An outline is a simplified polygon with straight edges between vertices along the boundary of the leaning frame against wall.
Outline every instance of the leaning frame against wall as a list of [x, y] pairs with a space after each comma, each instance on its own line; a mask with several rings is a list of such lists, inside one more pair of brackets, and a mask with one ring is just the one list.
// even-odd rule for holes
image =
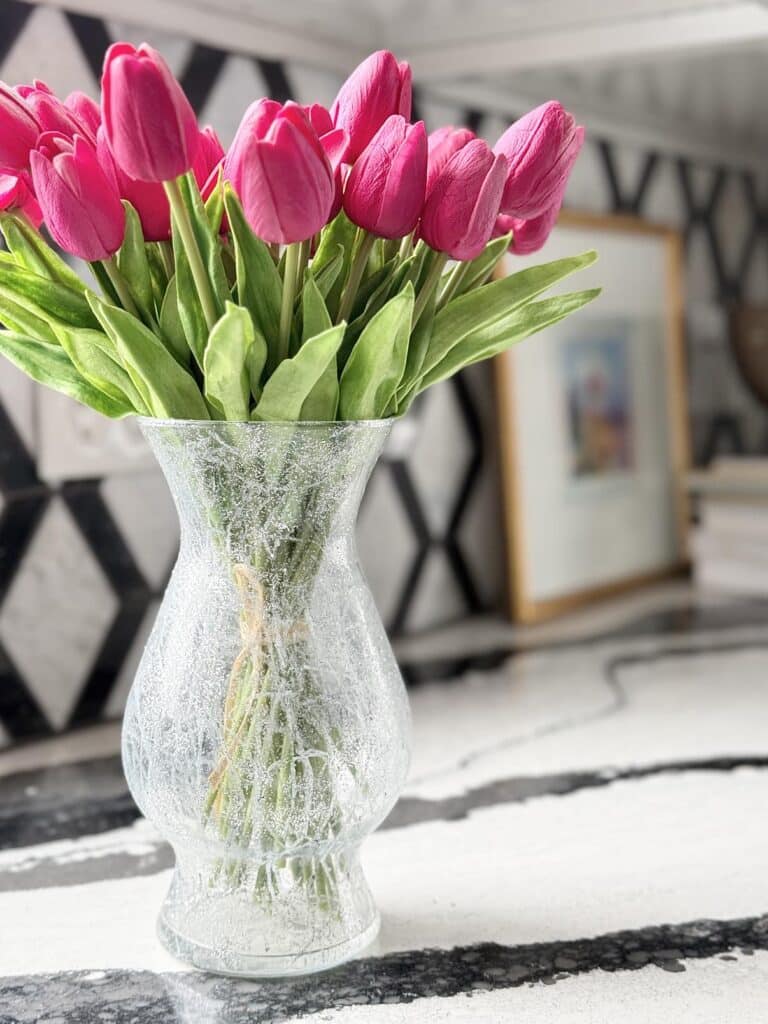
[[[507, 553], [508, 594], [512, 615], [519, 622], [540, 621], [679, 570], [685, 563], [688, 514], [683, 478], [690, 461], [685, 372], [681, 234], [671, 229], [630, 217], [564, 212], [546, 246], [530, 262], [589, 247], [598, 249], [601, 258], [590, 273], [604, 285], [603, 294], [591, 310], [496, 358], [495, 371]], [[528, 264], [526, 258], [508, 256], [501, 273], [511, 273]]]

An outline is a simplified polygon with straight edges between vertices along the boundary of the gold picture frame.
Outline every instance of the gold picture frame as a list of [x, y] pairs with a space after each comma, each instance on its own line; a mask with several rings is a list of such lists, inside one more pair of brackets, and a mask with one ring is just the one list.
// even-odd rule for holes
[[[641, 585], [659, 581], [683, 570], [687, 564], [687, 540], [689, 508], [684, 479], [690, 465], [690, 442], [686, 395], [682, 237], [676, 230], [629, 216], [562, 211], [555, 232], [588, 235], [592, 246], [600, 251], [600, 235], [653, 238], [663, 249], [664, 271], [664, 327], [663, 350], [666, 384], [666, 415], [670, 484], [672, 551], [668, 562], [608, 579], [541, 596], [532, 591], [527, 536], [526, 508], [523, 499], [524, 483], [516, 439], [518, 426], [515, 393], [515, 349], [508, 350], [494, 360], [494, 370], [504, 524], [506, 537], [507, 590], [512, 619], [522, 623], [538, 623], [576, 609], [590, 602], [614, 596]], [[537, 257], [547, 258], [547, 246]], [[599, 259], [595, 277], [599, 280]], [[546, 344], [546, 333], [539, 342]], [[537, 344], [536, 339], [523, 344]]]

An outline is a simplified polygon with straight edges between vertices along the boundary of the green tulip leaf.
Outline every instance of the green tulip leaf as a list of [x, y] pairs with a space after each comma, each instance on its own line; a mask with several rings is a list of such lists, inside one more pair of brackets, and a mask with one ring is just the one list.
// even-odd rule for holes
[[75, 367], [93, 386], [118, 402], [129, 402], [137, 413], [147, 415], [150, 411], [127, 373], [120, 363], [113, 343], [109, 337], [100, 330], [60, 328], [58, 334], [61, 345]]
[[415, 397], [425, 356], [430, 344], [434, 327], [435, 314], [437, 302], [437, 290], [435, 290], [428, 300], [420, 318], [409, 340], [405, 367], [402, 378], [398, 386], [396, 398], [397, 415], [405, 413]]
[[282, 281], [271, 254], [265, 243], [254, 234], [246, 220], [241, 206], [231, 187], [228, 183], [225, 187], [225, 207], [235, 248], [237, 295], [239, 304], [246, 307], [252, 315], [255, 324], [267, 342], [269, 352], [274, 363], [279, 336], [280, 313], [282, 297]]
[[[184, 206], [189, 214], [192, 230], [209, 282], [217, 315], [223, 315], [225, 302], [229, 296], [229, 288], [222, 260], [218, 234], [212, 230], [194, 177], [189, 172], [178, 179], [178, 184]], [[188, 345], [201, 369], [203, 365], [203, 355], [208, 339], [208, 325], [199, 292], [179, 225], [175, 215], [171, 218], [179, 316], [183, 326]]]
[[247, 421], [249, 416], [251, 385], [248, 363], [248, 356], [255, 337], [254, 327], [250, 314], [244, 307], [227, 303], [224, 315], [212, 328], [204, 357], [205, 398], [217, 413], [226, 420], [237, 421]]
[[410, 283], [376, 314], [366, 326], [352, 350], [341, 377], [339, 410], [341, 420], [368, 420], [382, 417], [392, 401], [405, 369], [414, 303], [414, 289]]
[[58, 339], [54, 330], [42, 314], [40, 308], [33, 303], [27, 303], [22, 295], [7, 290], [2, 283], [2, 274], [0, 270], [0, 322], [16, 333], [34, 338], [52, 344], [58, 344]]
[[102, 326], [114, 343], [118, 357], [153, 415], [162, 418], [210, 419], [208, 409], [194, 378], [182, 368], [160, 340], [132, 315], [123, 310], [103, 302], [95, 296], [89, 296], [92, 308]]
[[312, 270], [308, 269], [305, 273], [302, 294], [302, 345], [311, 338], [327, 330], [333, 325], [323, 297], [316, 283]]
[[450, 302], [437, 313], [429, 346], [423, 362], [421, 373], [423, 378], [442, 362], [451, 350], [474, 332], [506, 318], [512, 313], [570, 274], [594, 263], [598, 255], [593, 250], [579, 255], [528, 268], [478, 288]]
[[94, 327], [98, 326], [84, 293], [75, 291], [67, 286], [19, 267], [4, 266], [2, 272], [2, 286], [6, 295], [54, 327], [61, 322], [75, 327]]
[[33, 273], [56, 282], [82, 294], [87, 286], [83, 280], [46, 242], [39, 233], [22, 215], [2, 214], [0, 218], [0, 228], [5, 238], [8, 248], [19, 266]]
[[511, 233], [495, 239], [488, 243], [482, 253], [467, 264], [462, 280], [457, 289], [454, 298], [466, 293], [485, 283], [508, 248], [512, 237]]
[[336, 257], [340, 246], [343, 253], [342, 265], [337, 273], [334, 283], [324, 294], [327, 306], [332, 318], [336, 317], [342, 289], [348, 275], [357, 231], [357, 227], [347, 218], [342, 210], [321, 232], [320, 241], [312, 263], [312, 269], [319, 281], [323, 269]]
[[182, 322], [180, 317], [178, 299], [176, 291], [176, 279], [175, 275], [169, 280], [160, 310], [159, 327], [167, 348], [182, 367], [189, 368], [191, 354]]
[[337, 245], [335, 255], [321, 266], [316, 269], [316, 259], [312, 263], [312, 270], [315, 282], [320, 292], [325, 300], [338, 277], [344, 263], [345, 252], [342, 245]]
[[503, 317], [468, 334], [448, 351], [443, 360], [431, 368], [421, 379], [417, 391], [422, 391], [441, 380], [451, 376], [468, 365], [494, 356], [522, 340], [563, 319], [595, 299], [602, 289], [597, 288], [578, 292], [555, 296], [538, 302], [530, 302]]
[[60, 345], [53, 345], [7, 331], [0, 330], [0, 353], [34, 380], [64, 394], [110, 418], [121, 418], [131, 414], [135, 411], [127, 400], [118, 401], [96, 388], [81, 375]]
[[117, 266], [127, 283], [134, 301], [143, 314], [153, 314], [154, 299], [152, 278], [140, 219], [136, 211], [130, 203], [123, 200], [126, 217], [126, 229], [123, 243], [116, 256]]
[[346, 326], [343, 322], [307, 340], [294, 357], [283, 360], [265, 384], [261, 397], [251, 418], [263, 421], [295, 421], [303, 418], [303, 405], [330, 365], [335, 372], [337, 354]]

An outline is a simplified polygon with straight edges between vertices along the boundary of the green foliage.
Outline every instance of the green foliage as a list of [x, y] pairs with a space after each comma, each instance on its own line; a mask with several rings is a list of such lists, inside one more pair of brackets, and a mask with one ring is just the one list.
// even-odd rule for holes
[[414, 302], [414, 289], [409, 283], [402, 292], [391, 299], [370, 321], [355, 344], [341, 376], [339, 410], [343, 420], [367, 420], [380, 418], [387, 413], [405, 368]]
[[449, 349], [441, 360], [430, 368], [420, 379], [418, 390], [422, 391], [433, 384], [452, 375], [464, 367], [493, 356], [529, 336], [563, 319], [597, 297], [600, 289], [592, 289], [529, 303], [499, 319], [465, 335], [461, 341]]
[[5, 237], [6, 243], [18, 266], [29, 271], [79, 292], [85, 292], [85, 283], [45, 241], [26, 219], [23, 215], [8, 214], [4, 213], [0, 217], [0, 229]]
[[148, 415], [150, 411], [119, 360], [115, 347], [110, 338], [102, 332], [97, 330], [60, 328], [58, 334], [61, 345], [75, 367], [89, 383], [109, 397], [120, 403], [128, 402], [137, 413]]
[[160, 418], [209, 419], [209, 413], [202, 395], [193, 377], [181, 367], [159, 339], [132, 315], [91, 295], [89, 299], [94, 312], [105, 331], [113, 342], [119, 359], [152, 415]]
[[126, 231], [123, 243], [116, 257], [118, 268], [127, 282], [136, 305], [142, 313], [151, 315], [154, 304], [154, 295], [151, 271], [138, 214], [129, 202], [123, 200], [126, 216]]
[[289, 421], [302, 419], [303, 405], [330, 365], [335, 366], [336, 355], [343, 336], [345, 324], [341, 323], [306, 341], [296, 355], [283, 361], [270, 377], [265, 385], [259, 402], [251, 418], [256, 420]]
[[254, 326], [249, 311], [228, 301], [224, 315], [211, 330], [204, 357], [205, 398], [218, 416], [228, 420], [243, 421], [248, 419], [251, 393], [251, 386], [248, 362], [249, 354], [255, 338]]
[[53, 345], [0, 329], [0, 353], [34, 380], [62, 393], [110, 418], [121, 418], [135, 411], [127, 401], [117, 401], [93, 386], [75, 367], [61, 346]]
[[241, 206], [230, 186], [225, 187], [225, 206], [235, 250], [237, 301], [248, 309], [256, 325], [267, 342], [268, 351], [273, 359], [278, 343], [282, 289], [282, 282], [269, 249], [264, 242], [254, 235], [244, 216]]
[[170, 352], [181, 366], [188, 369], [191, 361], [191, 354], [179, 312], [176, 288], [176, 278], [174, 274], [169, 281], [160, 309], [159, 325], [163, 341]]

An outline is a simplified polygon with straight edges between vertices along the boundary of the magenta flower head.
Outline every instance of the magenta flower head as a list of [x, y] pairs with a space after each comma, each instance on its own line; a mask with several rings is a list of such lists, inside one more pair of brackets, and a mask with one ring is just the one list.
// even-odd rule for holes
[[552, 206], [558, 195], [562, 196], [569, 176], [584, 140], [584, 127], [576, 125], [575, 120], [558, 102], [551, 101], [533, 110], [509, 127], [499, 139], [494, 148], [494, 153], [502, 153], [507, 159], [509, 168], [501, 206], [503, 212], [520, 219], [530, 219], [541, 215]]
[[427, 196], [421, 221], [420, 234], [432, 249], [446, 253], [456, 260], [464, 261], [474, 259], [482, 250], [491, 236], [498, 213], [507, 171], [506, 159], [500, 155], [495, 156], [483, 140], [474, 139], [461, 148], [448, 160]]
[[35, 146], [40, 130], [36, 117], [18, 93], [0, 81], [0, 167], [8, 171], [22, 171], [28, 167], [30, 150]]
[[137, 212], [145, 240], [149, 242], [170, 240], [171, 235], [171, 218], [169, 202], [162, 183], [139, 181], [130, 177], [116, 163], [108, 147], [103, 126], [97, 132], [96, 154], [101, 168], [121, 199], [127, 200]]
[[64, 135], [70, 139], [79, 133], [95, 145], [95, 134], [87, 121], [83, 121], [76, 112], [59, 99], [45, 83], [35, 79], [31, 85], [19, 85], [16, 90], [33, 113], [39, 125], [40, 133], [52, 132]]
[[225, 152], [217, 134], [211, 126], [206, 126], [200, 132], [197, 152], [192, 167], [193, 174], [200, 189], [205, 185], [212, 173], [221, 163], [225, 155]]
[[149, 182], [169, 181], [191, 169], [199, 144], [199, 131], [194, 112], [180, 85], [159, 53], [145, 43], [136, 49], [127, 42], [112, 44], [105, 57], [102, 84], [102, 112], [107, 142], [117, 164], [133, 179]]
[[101, 123], [101, 111], [97, 102], [83, 92], [75, 91], [66, 96], [64, 104], [75, 116], [81, 125], [85, 127], [90, 135], [95, 139]]
[[223, 178], [231, 183], [242, 204], [245, 215], [253, 231], [265, 242], [288, 244], [310, 238], [327, 222], [334, 199], [334, 171], [321, 142], [301, 107], [291, 101], [284, 105], [263, 98], [251, 105], [245, 114], [223, 163]]
[[465, 128], [456, 128], [452, 126], [446, 126], [433, 131], [428, 138], [428, 155], [427, 192], [429, 192], [446, 164], [453, 154], [475, 138], [474, 132]]
[[32, 190], [31, 181], [27, 172], [22, 172], [18, 175], [0, 173], [0, 211], [14, 212], [18, 211], [23, 214], [35, 228], [39, 228], [42, 221], [42, 213]]
[[100, 166], [94, 149], [86, 139], [76, 135], [74, 141], [54, 133], [46, 133], [40, 137], [37, 147], [30, 155], [33, 185], [47, 227], [54, 240], [66, 251], [87, 261], [104, 260], [113, 255], [122, 243], [125, 230], [125, 214], [118, 192]]
[[336, 127], [344, 129], [349, 137], [349, 147], [346, 160], [353, 163], [390, 115], [399, 114], [410, 120], [412, 99], [411, 68], [406, 62], [399, 63], [391, 52], [383, 50], [372, 54], [356, 68], [342, 86], [331, 108], [331, 116]]
[[559, 196], [548, 210], [536, 217], [525, 220], [516, 218], [503, 214], [498, 216], [494, 230], [494, 238], [513, 232], [513, 236], [508, 251], [518, 255], [526, 255], [534, 253], [542, 249], [557, 221], [562, 203], [562, 196]]
[[423, 121], [410, 126], [402, 115], [391, 115], [383, 124], [353, 166], [346, 182], [343, 200], [345, 212], [352, 222], [381, 237], [392, 239], [404, 237], [416, 228], [424, 203], [427, 174], [427, 139]]

